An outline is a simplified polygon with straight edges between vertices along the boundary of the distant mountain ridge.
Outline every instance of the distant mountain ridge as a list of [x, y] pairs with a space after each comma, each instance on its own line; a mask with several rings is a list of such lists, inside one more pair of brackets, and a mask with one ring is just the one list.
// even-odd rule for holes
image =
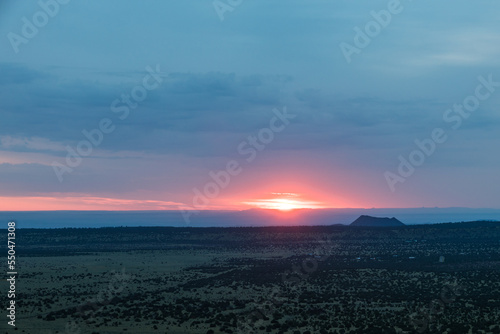
[[[473, 226], [480, 224], [494, 227], [498, 223], [485, 221], [500, 220], [500, 209], [435, 208], [384, 208], [382, 209], [303, 209], [284, 212], [273, 210], [256, 209], [239, 211], [233, 210], [216, 211], [204, 210], [192, 214], [179, 210], [131, 211], [0, 211], [0, 221], [6, 221], [17, 220], [16, 228], [89, 228], [131, 226], [144, 226], [207, 227], [286, 226], [320, 226], [342, 225], [347, 226], [362, 214], [375, 217], [396, 217], [407, 226], [437, 224], [436, 228], [455, 228]], [[467, 222], [460, 225], [456, 226], [457, 222]], [[189, 216], [187, 222], [185, 216]]]
[[406, 226], [406, 225], [397, 219], [393, 217], [392, 218], [382, 217], [384, 218], [379, 217], [375, 217], [366, 215], [362, 215], [349, 225], [351, 226], [375, 227], [387, 227]]

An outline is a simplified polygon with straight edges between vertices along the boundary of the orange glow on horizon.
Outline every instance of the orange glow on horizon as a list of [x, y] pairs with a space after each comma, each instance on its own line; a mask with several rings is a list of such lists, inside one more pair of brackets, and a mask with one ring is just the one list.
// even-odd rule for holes
[[[210, 202], [202, 206], [196, 206], [191, 197], [186, 196], [180, 201], [161, 200], [162, 194], [136, 194], [139, 198], [125, 198], [73, 193], [52, 193], [46, 196], [40, 195], [24, 196], [0, 197], [0, 211], [56, 211], [60, 210], [91, 211], [162, 210], [234, 210], [238, 211], [252, 209], [261, 209], [274, 210], [284, 213], [289, 213], [301, 209], [356, 208], [356, 204], [331, 193], [322, 193], [316, 190], [307, 189], [302, 185], [293, 187], [298, 192], [272, 192], [271, 188], [266, 191], [257, 193], [246, 190], [240, 193], [235, 193], [219, 198], [210, 199]], [[283, 189], [291, 189], [290, 185], [282, 185]], [[148, 199], [152, 197], [156, 199]]]
[[31, 196], [29, 197], [0, 197], [0, 211], [47, 211], [70, 210], [84, 211], [89, 210], [117, 211], [138, 210], [177, 210], [182, 203], [152, 200], [143, 200], [125, 199], [109, 198], [90, 196], [78, 196], [72, 197], [68, 196], [58, 197], [53, 197]]
[[276, 198], [260, 199], [244, 202], [242, 203], [248, 205], [262, 209], [273, 209], [283, 211], [289, 211], [299, 209], [316, 209], [327, 208], [323, 204], [319, 202], [301, 199], [299, 194], [291, 193], [272, 193]]

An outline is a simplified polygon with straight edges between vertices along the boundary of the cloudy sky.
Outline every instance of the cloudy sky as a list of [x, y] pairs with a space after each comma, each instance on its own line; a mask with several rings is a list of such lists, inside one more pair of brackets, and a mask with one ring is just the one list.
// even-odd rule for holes
[[293, 207], [449, 207], [500, 208], [500, 154], [500, 70], [500, 3], [493, 1], [347, 1], [245, 0], [147, 1], [4, 1], [0, 6], [0, 210], [85, 209], [239, 209], [277, 205]]

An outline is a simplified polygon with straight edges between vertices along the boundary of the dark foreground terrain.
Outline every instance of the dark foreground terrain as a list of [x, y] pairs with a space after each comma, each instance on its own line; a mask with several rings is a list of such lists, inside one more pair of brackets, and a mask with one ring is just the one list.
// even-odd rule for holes
[[[488, 222], [465, 223], [379, 228], [337, 226], [307, 227], [229, 228], [136, 228], [58, 229], [54, 230], [32, 229], [18, 230], [16, 236], [17, 268], [19, 275], [16, 288], [17, 317], [15, 330], [7, 325], [6, 310], [8, 285], [3, 280], [1, 299], [4, 311], [0, 325], [0, 333], [57, 333], [74, 334], [99, 333], [396, 333], [500, 333], [500, 223]], [[2, 245], [7, 245], [6, 231], [2, 231]]]

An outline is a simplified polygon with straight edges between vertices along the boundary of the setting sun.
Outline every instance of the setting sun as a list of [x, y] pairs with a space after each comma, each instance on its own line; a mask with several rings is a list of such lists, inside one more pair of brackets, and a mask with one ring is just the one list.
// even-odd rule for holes
[[325, 207], [318, 202], [301, 199], [299, 195], [294, 193], [272, 193], [274, 198], [261, 199], [257, 199], [252, 201], [244, 202], [244, 204], [263, 209], [271, 209], [283, 211], [288, 211], [298, 209], [316, 209]]

